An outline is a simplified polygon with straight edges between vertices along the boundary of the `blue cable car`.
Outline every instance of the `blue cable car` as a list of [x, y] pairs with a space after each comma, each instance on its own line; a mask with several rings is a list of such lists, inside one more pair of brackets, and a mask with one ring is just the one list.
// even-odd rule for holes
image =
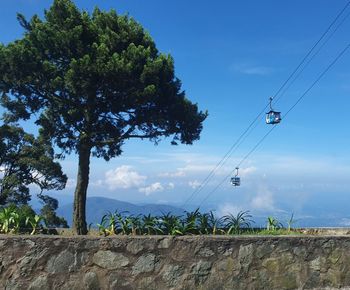
[[270, 110], [267, 114], [266, 112], [266, 119], [265, 117], [266, 123], [267, 124], [276, 124], [280, 123], [281, 119], [281, 112], [274, 111], [272, 108], [272, 104], [271, 104], [273, 99], [274, 98], [270, 97]]
[[236, 168], [236, 173], [234, 177], [231, 178], [231, 184], [234, 186], [240, 186], [240, 177], [238, 177], [238, 169], [240, 168], [236, 167], [235, 170]]

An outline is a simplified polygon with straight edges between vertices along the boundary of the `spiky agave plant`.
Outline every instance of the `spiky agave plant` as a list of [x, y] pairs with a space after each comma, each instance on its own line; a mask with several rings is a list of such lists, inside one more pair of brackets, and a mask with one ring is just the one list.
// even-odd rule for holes
[[203, 213], [205, 214], [200, 214], [197, 220], [198, 222], [197, 229], [198, 227], [199, 234], [206, 235], [210, 234], [211, 230], [210, 232], [211, 225], [210, 227], [210, 214], [208, 213]]
[[216, 217], [213, 211], [210, 211], [208, 215], [209, 223], [209, 233], [214, 234], [212, 235], [221, 234], [225, 232], [220, 228], [222, 224], [223, 219], [222, 217], [220, 218]]
[[125, 212], [118, 213], [117, 216], [118, 224], [120, 228], [120, 232], [122, 235], [126, 235], [130, 233], [131, 233], [131, 224], [132, 220], [131, 220], [130, 216], [127, 215], [128, 212], [124, 211]]
[[251, 218], [252, 217], [249, 213], [249, 211], [239, 211], [236, 216], [232, 214], [229, 214], [223, 217], [223, 222], [224, 220], [225, 227], [227, 230], [226, 234], [240, 234], [242, 228], [250, 228], [253, 221]]
[[182, 229], [183, 233], [186, 234], [195, 234], [199, 232], [198, 227], [197, 229], [198, 223], [197, 221], [201, 215], [201, 214], [198, 207], [196, 210], [191, 212], [185, 211], [186, 217], [185, 215], [185, 219], [181, 221]]
[[159, 218], [150, 214], [146, 215], [143, 215], [142, 218], [142, 224], [143, 232], [146, 234], [150, 235], [160, 233], [162, 232], [160, 228], [158, 227], [159, 225]]
[[181, 217], [170, 214], [172, 213], [168, 213], [162, 215], [159, 220], [160, 226], [160, 228], [164, 234], [169, 235], [181, 235], [185, 234], [181, 231]]
[[292, 213], [291, 216], [287, 222], [287, 229], [289, 233], [292, 229], [292, 226], [299, 221], [295, 219], [294, 218], [294, 213]]
[[131, 230], [131, 234], [133, 235], [137, 235], [142, 233], [142, 224], [141, 215], [136, 215], [138, 216], [129, 216]]

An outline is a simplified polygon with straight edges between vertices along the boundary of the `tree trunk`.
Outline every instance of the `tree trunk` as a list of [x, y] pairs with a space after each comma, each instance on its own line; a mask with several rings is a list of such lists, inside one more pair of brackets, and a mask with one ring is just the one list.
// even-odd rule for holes
[[75, 233], [79, 235], [84, 235], [88, 232], [87, 228], [86, 219], [86, 201], [87, 191], [89, 180], [90, 158], [91, 146], [87, 144], [82, 142], [79, 147], [79, 161], [77, 179], [77, 183], [74, 196], [73, 226]]

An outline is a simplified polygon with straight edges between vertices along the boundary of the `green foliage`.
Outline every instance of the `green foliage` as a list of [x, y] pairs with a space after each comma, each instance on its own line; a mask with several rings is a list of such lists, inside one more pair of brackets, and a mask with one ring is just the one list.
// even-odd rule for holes
[[142, 221], [139, 214], [139, 216], [130, 216], [129, 218], [130, 222], [131, 232], [132, 235], [136, 235], [141, 234], [142, 226]]
[[33, 216], [28, 216], [25, 223], [26, 225], [30, 224], [32, 228], [32, 230], [30, 234], [33, 235], [37, 232], [37, 230], [40, 226], [40, 224], [43, 219], [43, 217], [38, 215]]
[[214, 213], [213, 211], [210, 211], [208, 215], [209, 221], [209, 228], [210, 232], [209, 233], [214, 235], [224, 232], [222, 229], [219, 229], [223, 220], [223, 218], [217, 218]]
[[159, 227], [159, 219], [156, 217], [150, 215], [152, 214], [147, 214], [149, 215], [144, 215], [142, 216], [141, 227], [142, 227], [141, 230], [149, 235], [163, 233], [161, 229]]
[[[85, 203], [88, 183], [90, 154], [108, 160], [121, 154], [124, 143], [131, 138], [148, 139], [156, 144], [164, 137], [172, 137], [171, 144], [190, 144], [199, 139], [203, 121], [207, 116], [207, 112], [199, 111], [198, 106], [190, 102], [181, 88], [181, 81], [175, 76], [174, 59], [169, 55], [160, 53], [151, 37], [140, 24], [128, 16], [118, 14], [113, 10], [106, 12], [96, 8], [92, 14], [79, 10], [71, 0], [54, 0], [52, 5], [44, 14], [44, 20], [36, 15], [27, 21], [23, 15], [18, 15], [19, 22], [25, 30], [23, 38], [5, 45], [0, 45], [0, 89], [1, 103], [7, 110], [4, 118], [6, 122], [15, 122], [20, 119], [27, 120], [32, 117], [41, 128], [42, 135], [56, 144], [61, 150], [62, 155], [75, 152], [80, 156], [76, 194], [80, 203]], [[75, 206], [74, 221], [78, 233], [86, 233], [85, 213], [81, 212], [84, 206], [80, 204]]]
[[167, 213], [160, 216], [159, 221], [159, 225], [162, 232], [166, 235], [183, 235], [184, 233], [185, 232], [181, 231], [183, 228], [184, 223], [185, 222], [181, 223], [181, 217], [176, 216], [171, 214], [172, 213]]
[[200, 213], [199, 208], [191, 212], [186, 211], [184, 216], [177, 216], [170, 213], [165, 213], [160, 216], [152, 216], [151, 214], [140, 216], [128, 216], [127, 213], [113, 213], [109, 212], [105, 215], [103, 217], [100, 224], [97, 224], [100, 233], [106, 236], [114, 234], [119, 234], [126, 235], [130, 234], [134, 235], [136, 234], [151, 235], [155, 234], [170, 235], [181, 235], [234, 234], [232, 233], [243, 234], [243, 230], [249, 230], [252, 222], [251, 217], [248, 211], [238, 213], [237, 216], [229, 215], [222, 218], [217, 218], [212, 211], [208, 213]]
[[297, 220], [295, 220], [294, 215], [294, 213], [292, 213], [291, 216], [287, 222], [287, 227], [288, 231], [291, 231], [292, 230], [292, 226], [299, 221]]
[[185, 212], [186, 216], [184, 221], [182, 223], [181, 221], [182, 228], [182, 232], [190, 234], [194, 234], [198, 231], [197, 224], [198, 219], [200, 219], [201, 215], [199, 211], [199, 209], [198, 207], [195, 211], [191, 212]]
[[10, 233], [14, 234], [19, 233], [25, 233], [30, 232], [30, 234], [35, 234], [39, 228], [42, 228], [41, 222], [43, 218], [40, 216], [36, 215], [34, 211], [33, 211], [29, 205], [25, 205], [18, 207], [15, 205], [10, 205], [7, 207], [2, 207], [0, 210], [0, 233], [8, 234]]
[[127, 234], [131, 233], [131, 220], [129, 216], [126, 216], [122, 214], [124, 213], [120, 213], [118, 214], [117, 215], [117, 219], [119, 226], [119, 227], [121, 234]]
[[34, 184], [38, 186], [41, 191], [54, 189], [59, 190], [64, 188], [66, 183], [67, 178], [62, 172], [60, 164], [54, 161], [54, 157], [53, 150], [50, 143], [46, 141], [40, 136], [36, 138], [33, 135], [25, 133], [23, 129], [17, 126], [1, 125], [0, 131], [0, 206], [11, 203], [20, 204], [26, 204], [30, 199], [29, 185]]
[[117, 225], [118, 215], [120, 215], [116, 212], [114, 213], [108, 212], [107, 214], [103, 216], [100, 224], [97, 224], [99, 231], [105, 236], [118, 233], [117, 232]]
[[227, 228], [227, 234], [238, 234], [240, 233], [242, 228], [250, 228], [253, 221], [251, 219], [252, 216], [249, 213], [249, 211], [239, 211], [235, 217], [232, 213], [223, 217], [223, 221], [225, 225], [225, 228]]
[[43, 204], [43, 206], [40, 210], [40, 214], [42, 217], [46, 227], [51, 228], [55, 227], [59, 227], [68, 228], [68, 224], [66, 220], [62, 217], [57, 216], [56, 211], [58, 207], [58, 201], [55, 199], [47, 195], [43, 195], [41, 193], [38, 197], [40, 198]]
[[15, 213], [13, 209], [9, 208], [4, 208], [0, 210], [0, 219], [1, 229], [0, 227], [1, 232], [6, 234], [10, 233], [12, 226], [12, 225], [14, 222], [14, 217], [13, 217]]
[[269, 231], [273, 231], [283, 228], [282, 222], [281, 224], [276, 218], [275, 218], [271, 216], [267, 218], [267, 230]]

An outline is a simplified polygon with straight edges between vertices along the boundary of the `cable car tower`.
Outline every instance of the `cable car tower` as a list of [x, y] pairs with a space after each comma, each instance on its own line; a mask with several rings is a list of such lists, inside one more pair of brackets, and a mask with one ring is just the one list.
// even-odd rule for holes
[[266, 124], [276, 124], [280, 123], [281, 119], [281, 112], [274, 111], [272, 107], [272, 102], [273, 98], [271, 96], [269, 100], [270, 102], [270, 110], [267, 114], [266, 112]]
[[239, 168], [238, 167], [234, 168], [236, 169], [236, 173], [235, 176], [231, 178], [231, 184], [234, 186], [240, 186], [240, 177], [238, 177], [238, 172]]

